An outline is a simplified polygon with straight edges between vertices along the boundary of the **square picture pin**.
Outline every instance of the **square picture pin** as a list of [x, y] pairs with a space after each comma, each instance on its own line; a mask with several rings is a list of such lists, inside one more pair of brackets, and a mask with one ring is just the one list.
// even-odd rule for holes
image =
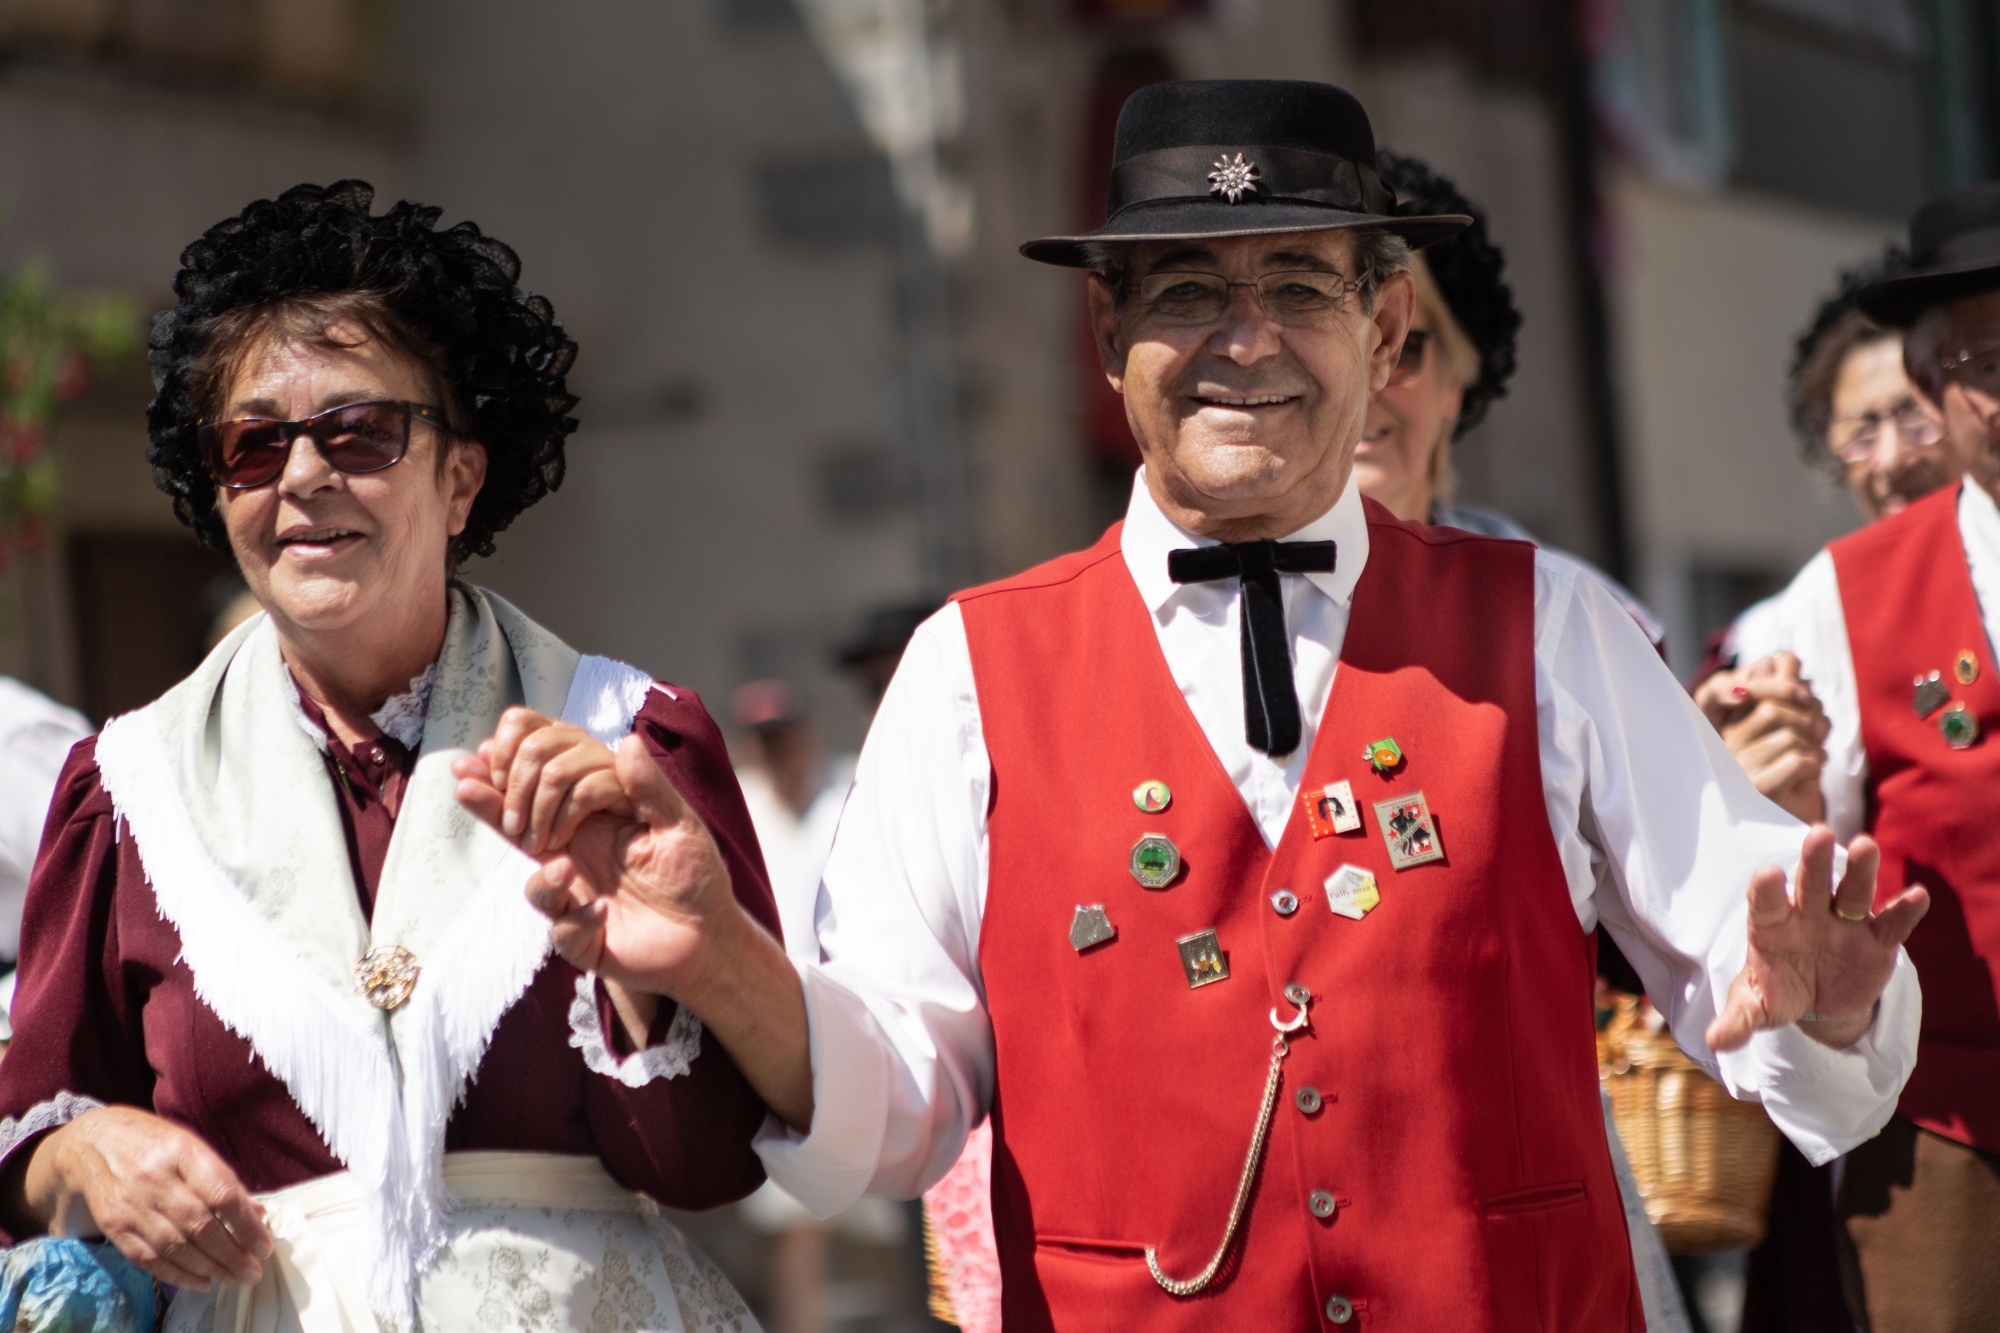
[[1393, 868], [1400, 871], [1422, 864], [1443, 859], [1444, 853], [1423, 793], [1419, 791], [1375, 803], [1376, 820], [1381, 830]]

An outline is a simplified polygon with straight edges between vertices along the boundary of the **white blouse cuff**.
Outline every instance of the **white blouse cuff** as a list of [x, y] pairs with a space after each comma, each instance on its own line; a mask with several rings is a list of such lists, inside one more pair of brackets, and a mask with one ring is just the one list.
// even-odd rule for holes
[[0, 1119], [0, 1161], [9, 1157], [23, 1144], [37, 1135], [64, 1126], [87, 1112], [103, 1108], [105, 1103], [87, 1096], [61, 1091], [52, 1099], [36, 1104], [21, 1117]]
[[686, 1006], [679, 1007], [661, 1044], [641, 1049], [621, 1059], [613, 1051], [601, 1021], [595, 973], [580, 973], [569, 1013], [570, 1045], [580, 1051], [588, 1069], [634, 1090], [658, 1079], [669, 1079], [688, 1074], [701, 1049], [702, 1024]]

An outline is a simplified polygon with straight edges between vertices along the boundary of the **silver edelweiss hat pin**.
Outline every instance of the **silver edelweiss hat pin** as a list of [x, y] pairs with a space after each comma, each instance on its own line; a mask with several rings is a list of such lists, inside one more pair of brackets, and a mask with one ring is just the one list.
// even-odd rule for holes
[[1260, 179], [1255, 162], [1246, 162], [1242, 153], [1238, 151], [1233, 158], [1226, 153], [1219, 156], [1207, 178], [1213, 194], [1219, 195], [1232, 204], [1238, 203], [1248, 194], [1254, 194]]

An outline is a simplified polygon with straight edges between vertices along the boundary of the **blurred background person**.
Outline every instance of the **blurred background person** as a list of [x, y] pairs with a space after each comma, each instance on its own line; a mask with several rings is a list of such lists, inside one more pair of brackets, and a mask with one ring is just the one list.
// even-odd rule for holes
[[84, 717], [11, 678], [0, 676], [0, 968], [0, 1053], [13, 1036], [6, 1015], [12, 1004], [23, 906], [53, 792], [72, 747], [95, 730]]
[[[2000, 1069], [1992, 1053], [2000, 1047], [2000, 868], [1984, 850], [1984, 796], [2000, 776], [1992, 767], [1994, 621], [2000, 601], [2000, 256], [1987, 241], [2000, 230], [2000, 184], [1944, 195], [1911, 220], [1909, 254], [1848, 278], [1799, 346], [1793, 413], [1838, 467], [1868, 525], [1816, 555], [1777, 599], [1736, 626], [1738, 654], [1774, 653], [1707, 679], [1697, 693], [1713, 721], [1761, 720], [1772, 737], [1823, 747], [1812, 790], [1798, 802], [1844, 837], [1870, 831], [1883, 844], [1882, 894], [1921, 881], [1942, 910], [1908, 941], [1924, 982], [1926, 1007], [1917, 1071], [1887, 1129], [1826, 1171], [1782, 1157], [1771, 1231], [1751, 1291], [1750, 1328], [1793, 1328], [1811, 1307], [1875, 1330], [1983, 1328], [2000, 1305]], [[1846, 1311], [1826, 1310], [1831, 1257], [1837, 1260]], [[1731, 744], [1755, 775], [1743, 727]]]
[[[1871, 284], [1907, 271], [1910, 258], [1900, 245], [1889, 245], [1877, 260], [1842, 273], [1838, 290], [1821, 304], [1809, 328], [1798, 339], [1788, 381], [1787, 407], [1807, 465], [1842, 484], [1866, 524], [1900, 512], [1912, 502], [1958, 481], [1965, 469], [1969, 442], [1952, 439], [1936, 410], [1920, 397], [1905, 372], [1903, 331], [1876, 323], [1859, 306], [1860, 293]], [[1829, 750], [1854, 756], [1854, 737], [1836, 736], [1809, 682], [1802, 681], [1796, 652], [1799, 616], [1809, 615], [1814, 586], [1807, 580], [1753, 605], [1718, 636], [1697, 676], [1696, 699], [1761, 792], [1801, 820], [1829, 819], [1820, 781]]]
[[[1504, 277], [1504, 254], [1488, 233], [1486, 211], [1425, 162], [1382, 149], [1378, 154], [1378, 175], [1396, 194], [1400, 214], [1451, 213], [1472, 216], [1472, 224], [1449, 240], [1413, 255], [1411, 270], [1416, 292], [1416, 313], [1391, 383], [1373, 396], [1353, 467], [1362, 492], [1405, 520], [1451, 526], [1492, 536], [1542, 543], [1517, 523], [1493, 510], [1454, 504], [1458, 481], [1452, 445], [1483, 420], [1516, 371], [1516, 340], [1523, 320]], [[1585, 561], [1569, 555], [1612, 591], [1658, 647], [1666, 630], [1633, 593]]]

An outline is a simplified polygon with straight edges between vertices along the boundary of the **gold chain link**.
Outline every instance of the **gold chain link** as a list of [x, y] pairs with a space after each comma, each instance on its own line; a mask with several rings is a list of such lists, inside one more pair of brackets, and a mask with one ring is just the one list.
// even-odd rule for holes
[[1221, 1268], [1230, 1250], [1249, 1196], [1269, 1130], [1284, 1061], [1288, 1052], [1286, 1037], [1282, 1031], [1273, 1040], [1273, 1054], [1258, 1120], [1221, 1243], [1206, 1267], [1193, 1278], [1181, 1281], [1167, 1276], [1158, 1265], [1156, 1247], [1146, 1247], [1145, 1256], [1149, 1271], [1160, 1287], [1174, 1296], [1185, 1297], [1197, 1294], [1210, 1284]]

